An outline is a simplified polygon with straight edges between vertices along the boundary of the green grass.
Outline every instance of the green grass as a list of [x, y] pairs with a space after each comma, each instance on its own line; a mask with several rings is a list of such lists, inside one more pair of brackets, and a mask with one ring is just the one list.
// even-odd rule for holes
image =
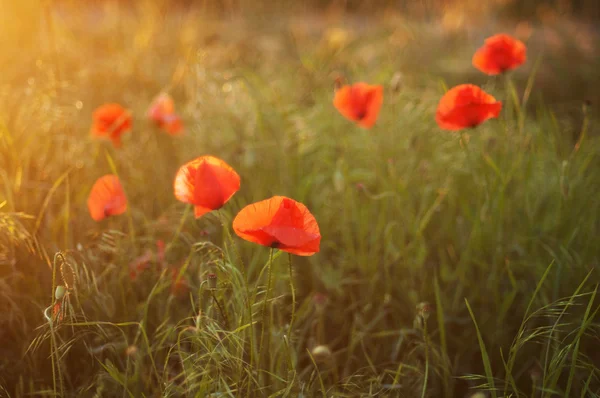
[[[597, 296], [600, 224], [600, 139], [596, 115], [589, 106], [568, 117], [556, 112], [538, 92], [537, 78], [557, 66], [546, 59], [533, 44], [527, 66], [513, 75], [512, 82], [480, 76], [471, 81], [470, 54], [478, 45], [459, 37], [438, 40], [421, 23], [381, 19], [377, 25], [355, 26], [350, 18], [327, 25], [346, 26], [352, 39], [341, 47], [324, 39], [323, 25], [291, 17], [218, 21], [194, 7], [185, 12], [167, 9], [165, 3], [147, 1], [129, 8], [116, 5], [50, 14], [33, 6], [20, 12], [53, 24], [7, 25], [1, 28], [10, 33], [31, 33], [2, 51], [5, 80], [0, 86], [0, 391], [7, 396], [343, 396], [458, 397], [490, 389], [496, 397], [600, 397], [599, 304]], [[308, 258], [290, 257], [238, 239], [231, 229], [232, 219], [244, 205], [281, 194], [305, 203], [317, 219], [322, 233], [321, 253]], [[235, 168], [242, 178], [241, 189], [223, 209], [195, 220], [189, 208], [174, 199], [172, 184], [176, 169], [185, 162], [203, 154], [217, 155]], [[505, 105], [500, 117], [470, 131], [468, 143], [436, 126], [433, 115], [440, 96], [455, 82], [479, 82]], [[349, 80], [384, 84], [384, 105], [376, 126], [363, 131], [340, 116], [332, 106], [334, 74], [343, 72]], [[93, 108], [114, 100], [131, 109], [134, 127], [119, 150], [88, 137]], [[120, 175], [130, 204], [128, 213], [95, 223], [86, 210], [87, 195], [96, 178], [111, 172]], [[169, 137], [143, 118], [148, 104], [161, 89], [170, 91], [188, 130], [183, 137]], [[167, 243], [166, 260], [191, 287], [187, 295], [172, 294], [172, 274], [160, 267], [156, 252], [157, 239]], [[464, 69], [463, 77], [443, 75], [435, 58], [446, 60], [458, 46], [454, 61]], [[148, 249], [153, 255], [150, 268], [131, 281], [129, 265]], [[67, 286], [61, 321], [52, 317], [56, 287]], [[413, 38], [401, 48], [389, 37], [401, 30]], [[399, 91], [389, 85], [398, 69], [406, 76]], [[433, 303], [433, 314], [427, 318], [416, 308], [423, 302]], [[273, 281], [266, 300], [268, 273]], [[216, 287], [207, 278], [216, 273]]]

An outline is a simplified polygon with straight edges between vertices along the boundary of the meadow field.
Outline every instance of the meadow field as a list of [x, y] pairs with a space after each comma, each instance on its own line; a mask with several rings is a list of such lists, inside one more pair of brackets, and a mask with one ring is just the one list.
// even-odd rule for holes
[[[600, 397], [600, 134], [598, 130], [600, 95], [600, 31], [594, 23], [543, 5], [527, 17], [499, 12], [506, 1], [414, 1], [361, 7], [361, 1], [335, 1], [317, 8], [307, 2], [224, 1], [214, 8], [209, 1], [4, 1], [0, 8], [0, 397], [490, 397]], [[202, 156], [213, 156], [229, 164], [227, 184], [240, 184], [199, 218], [175, 181], [183, 165]], [[447, 131], [437, 117], [441, 98], [462, 83], [477, 85], [503, 104], [498, 115], [460, 130]], [[506, 32], [526, 44], [527, 61], [504, 74], [489, 76], [474, 67], [471, 60], [486, 38]], [[285, 196], [311, 227], [298, 225], [297, 213], [252, 237], [239, 231], [240, 210], [272, 197]], [[337, 101], [343, 90], [360, 81], [380, 87], [383, 101], [371, 127], [344, 115]], [[128, 125], [118, 142], [98, 136], [98, 108], [111, 102], [122, 105]], [[123, 190], [119, 211], [107, 206], [94, 213], [93, 186], [101, 176], [117, 177]], [[152, 104], [161, 93], [173, 98], [177, 132], [165, 120], [152, 120]], [[209, 196], [223, 182], [218, 175], [204, 193]], [[265, 243], [263, 234], [281, 237]]]

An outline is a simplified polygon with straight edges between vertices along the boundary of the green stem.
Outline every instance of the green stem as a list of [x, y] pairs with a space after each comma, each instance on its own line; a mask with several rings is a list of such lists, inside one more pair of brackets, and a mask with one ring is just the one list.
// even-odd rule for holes
[[292, 308], [291, 317], [289, 325], [288, 336], [288, 342], [290, 354], [289, 357], [289, 369], [294, 371], [294, 367], [291, 354], [292, 350], [292, 338], [295, 315], [296, 301], [295, 290], [293, 280], [292, 253], [288, 253], [289, 276], [289, 280], [292, 298]]
[[[240, 268], [242, 275], [243, 282], [245, 290], [245, 298], [246, 308], [248, 312], [249, 319], [250, 347], [250, 367], [253, 368], [255, 360], [254, 357], [254, 338], [253, 315], [250, 300], [249, 283], [245, 265], [228, 228], [226, 227], [224, 218], [221, 210], [217, 211], [219, 219], [231, 245], [240, 264]], [[247, 386], [248, 388], [246, 396], [250, 396], [250, 387], [251, 383], [249, 382]]]
[[427, 325], [427, 321], [425, 318], [421, 318], [423, 319], [423, 331], [425, 343], [425, 354], [426, 358], [425, 369], [425, 376], [423, 384], [422, 392], [421, 397], [423, 398], [426, 396], [426, 392], [428, 380], [429, 366], [429, 353], [428, 344]]
[[258, 364], [260, 365], [262, 361], [263, 348], [265, 325], [269, 319], [266, 315], [267, 306], [272, 280], [272, 262], [274, 249], [271, 248], [269, 257], [269, 261], [267, 265], [267, 273], [268, 271], [267, 284], [265, 294], [262, 307], [262, 321], [260, 338], [258, 360]]

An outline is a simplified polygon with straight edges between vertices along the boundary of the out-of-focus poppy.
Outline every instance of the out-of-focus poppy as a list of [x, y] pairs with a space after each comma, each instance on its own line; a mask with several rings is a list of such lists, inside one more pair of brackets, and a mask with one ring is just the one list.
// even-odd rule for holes
[[185, 278], [184, 275], [180, 275], [180, 270], [174, 267], [171, 270], [171, 294], [177, 298], [182, 299], [187, 297], [190, 291], [190, 287], [189, 284]]
[[212, 156], [202, 156], [183, 165], [177, 172], [174, 183], [174, 192], [177, 199], [182, 202], [194, 205], [194, 212], [196, 219], [211, 211], [219, 209], [239, 190], [240, 184], [240, 178], [233, 168], [222, 160]]
[[497, 34], [485, 40], [485, 44], [475, 52], [471, 64], [484, 73], [490, 75], [497, 75], [516, 68], [523, 64], [526, 60], [526, 47], [523, 42], [506, 34]]
[[149, 268], [151, 262], [153, 258], [152, 252], [150, 250], [146, 250], [143, 255], [140, 256], [133, 260], [129, 265], [130, 275], [130, 279], [133, 280], [137, 279], [138, 274]]
[[105, 175], [98, 179], [93, 186], [87, 201], [88, 209], [92, 218], [97, 222], [107, 217], [124, 213], [127, 209], [127, 200], [123, 189], [118, 177], [115, 175]]
[[159, 269], [160, 269], [164, 268], [166, 264], [165, 259], [165, 249], [166, 249], [164, 241], [160, 239], [156, 241], [157, 253], [157, 257]]
[[303, 204], [282, 196], [274, 196], [272, 198], [248, 205], [240, 211], [233, 221], [233, 228], [236, 234], [246, 240], [265, 246], [279, 249], [296, 255], [309, 256], [319, 252], [321, 236], [316, 219]]
[[450, 89], [441, 99], [438, 105], [436, 113], [436, 121], [441, 128], [447, 130], [460, 130], [465, 128], [474, 127], [482, 123], [488, 119], [498, 117], [502, 107], [502, 103], [476, 86], [469, 84], [463, 84]]
[[174, 102], [171, 96], [165, 93], [162, 93], [154, 99], [147, 112], [147, 117], [171, 135], [180, 135], [183, 131], [183, 124], [180, 117], [175, 112]]
[[94, 111], [92, 116], [93, 122], [90, 132], [92, 136], [107, 138], [112, 142], [115, 147], [121, 147], [121, 136], [126, 132], [131, 130], [132, 122], [131, 116], [128, 110], [116, 103], [109, 103], [99, 107]]
[[352, 85], [344, 85], [336, 91], [333, 102], [334, 106], [343, 116], [364, 128], [371, 128], [375, 123], [383, 103], [383, 86], [379, 85], [371, 85], [364, 83], [356, 83]]
[[54, 321], [62, 322], [64, 319], [64, 312], [62, 309], [62, 301], [58, 301], [54, 304], [52, 312], [52, 317]]

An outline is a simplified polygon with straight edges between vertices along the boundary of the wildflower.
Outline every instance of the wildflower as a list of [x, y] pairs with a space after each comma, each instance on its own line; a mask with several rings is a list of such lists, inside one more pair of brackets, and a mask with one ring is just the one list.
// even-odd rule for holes
[[196, 219], [209, 212], [220, 208], [239, 190], [240, 184], [240, 178], [233, 168], [222, 160], [212, 156], [202, 156], [184, 165], [178, 170], [174, 183], [174, 191], [176, 198], [182, 202], [194, 205], [194, 212]]
[[184, 276], [180, 274], [179, 270], [176, 268], [171, 268], [171, 278], [172, 282], [171, 287], [171, 294], [177, 298], [184, 298], [188, 296], [190, 290], [190, 286]]
[[131, 116], [128, 110], [116, 103], [110, 103], [98, 107], [93, 113], [92, 117], [93, 121], [90, 133], [92, 136], [99, 137], [106, 137], [113, 143], [114, 147], [121, 147], [121, 136], [126, 132], [131, 130], [132, 122]]
[[433, 310], [433, 308], [431, 304], [427, 302], [422, 302], [418, 304], [417, 304], [416, 308], [418, 315], [426, 321], [429, 317], [431, 313]]
[[516, 68], [523, 64], [526, 59], [526, 46], [520, 41], [506, 34], [497, 34], [485, 40], [484, 46], [477, 50], [472, 59], [472, 65], [484, 73], [490, 75], [497, 75]]
[[127, 209], [127, 200], [119, 179], [116, 175], [105, 175], [98, 179], [93, 186], [87, 201], [88, 209], [92, 218], [97, 222], [107, 217], [124, 213]]
[[174, 102], [171, 96], [165, 93], [162, 93], [156, 97], [151, 104], [147, 112], [147, 117], [171, 135], [180, 135], [183, 131], [183, 124], [179, 116], [175, 112]]
[[289, 198], [280, 196], [273, 197], [247, 206], [240, 211], [233, 221], [233, 228], [236, 234], [246, 240], [265, 246], [279, 249], [296, 255], [309, 256], [319, 252], [321, 236], [317, 222], [306, 206]]
[[380, 85], [370, 85], [362, 82], [351, 85], [344, 85], [336, 91], [333, 103], [335, 107], [343, 116], [364, 128], [371, 128], [375, 123], [383, 103], [383, 87]]
[[441, 99], [438, 105], [436, 113], [436, 121], [441, 128], [447, 130], [459, 130], [470, 127], [474, 127], [482, 123], [488, 119], [498, 117], [502, 107], [502, 103], [476, 86], [469, 84], [463, 84], [450, 89]]
[[323, 313], [329, 302], [329, 299], [327, 294], [319, 292], [317, 292], [312, 296], [314, 306], [317, 313]]
[[150, 263], [153, 257], [151, 250], [146, 250], [143, 255], [140, 256], [133, 260], [129, 265], [130, 272], [130, 276], [131, 280], [136, 280], [138, 273], [142, 272], [150, 267]]
[[158, 264], [159, 268], [164, 268], [165, 266], [165, 245], [164, 241], [160, 239], [156, 241], [157, 252], [157, 256]]

